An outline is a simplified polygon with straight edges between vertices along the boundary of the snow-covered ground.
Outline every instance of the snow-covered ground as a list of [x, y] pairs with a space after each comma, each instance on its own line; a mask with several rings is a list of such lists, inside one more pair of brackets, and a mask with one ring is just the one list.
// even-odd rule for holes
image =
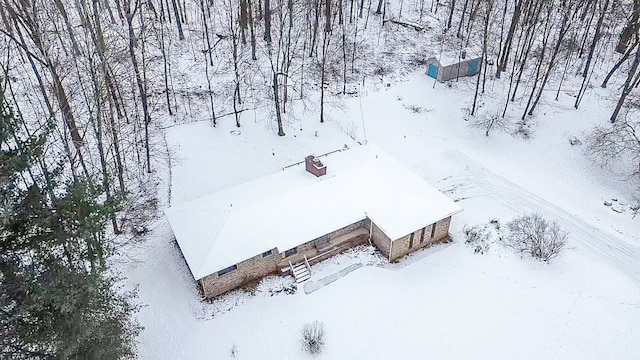
[[[570, 146], [569, 137], [584, 138], [585, 131], [607, 119], [606, 89], [590, 90], [579, 111], [572, 109], [572, 97], [563, 93], [558, 102], [542, 103], [534, 122], [534, 136], [526, 140], [495, 130], [489, 137], [463, 119], [474, 79], [464, 79], [448, 88], [417, 72], [397, 84], [361, 89], [362, 97], [345, 99], [344, 111], [332, 110], [329, 123], [321, 124], [313, 113], [287, 126], [287, 137], [278, 138], [261, 115], [245, 115], [240, 129], [235, 129], [232, 119], [222, 120], [216, 129], [205, 121], [167, 129], [172, 164], [170, 203], [175, 204], [274, 172], [313, 153], [319, 154], [367, 140], [373, 141], [455, 200], [466, 210], [451, 223], [454, 243], [430, 248], [389, 266], [377, 261], [373, 249], [366, 248], [327, 261], [312, 268], [315, 281], [358, 263], [364, 266], [307, 295], [300, 289], [293, 295], [268, 291], [290, 285], [286, 279], [271, 278], [250, 293], [237, 291], [212, 304], [200, 302], [195, 284], [164, 219], [157, 222], [147, 240], [130, 249], [123, 271], [131, 283], [140, 283], [140, 299], [145, 305], [138, 316], [145, 329], [140, 337], [139, 356], [143, 359], [227, 359], [235, 346], [239, 359], [306, 359], [299, 344], [301, 326], [316, 319], [325, 322], [326, 347], [320, 357], [328, 359], [463, 358], [637, 358], [640, 349], [640, 224], [630, 216], [632, 197], [629, 186], [588, 160], [581, 146]], [[567, 249], [549, 264], [539, 263], [499, 248], [481, 256], [463, 243], [462, 226], [497, 219], [505, 221], [532, 210], [559, 222], [570, 234]], [[487, 101], [480, 111], [488, 113], [504, 105]], [[614, 199], [617, 212], [602, 203]]]

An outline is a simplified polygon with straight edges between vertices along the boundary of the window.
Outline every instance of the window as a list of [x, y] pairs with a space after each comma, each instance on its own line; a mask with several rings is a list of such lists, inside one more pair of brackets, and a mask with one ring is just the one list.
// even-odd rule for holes
[[437, 223], [435, 223], [431, 225], [431, 236], [429, 237], [433, 238], [435, 235], [436, 227]]
[[264, 258], [270, 256], [272, 253], [273, 255], [273, 249], [268, 251], [267, 251], [261, 254], [262, 258]]
[[424, 237], [426, 229], [424, 228], [422, 228], [420, 233], [420, 243], [421, 245], [424, 241]]
[[413, 248], [414, 242], [414, 233], [411, 233], [409, 243], [409, 248]]
[[237, 269], [237, 265], [233, 265], [229, 267], [222, 270], [218, 271], [218, 276], [222, 276], [233, 271]]
[[297, 248], [293, 248], [291, 249], [290, 249], [286, 251], [285, 252], [285, 257], [287, 257], [293, 255], [297, 253]]

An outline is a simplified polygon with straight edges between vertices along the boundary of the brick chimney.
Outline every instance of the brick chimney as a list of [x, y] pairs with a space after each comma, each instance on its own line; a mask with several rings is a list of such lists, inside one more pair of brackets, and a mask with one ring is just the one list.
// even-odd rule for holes
[[317, 177], [319, 177], [326, 174], [326, 167], [319, 159], [312, 155], [308, 155], [305, 159], [306, 170]]

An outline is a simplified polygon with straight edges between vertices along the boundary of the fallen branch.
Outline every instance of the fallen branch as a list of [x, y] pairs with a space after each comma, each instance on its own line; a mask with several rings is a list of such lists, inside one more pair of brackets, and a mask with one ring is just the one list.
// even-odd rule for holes
[[407, 21], [392, 19], [387, 19], [383, 21], [383, 24], [387, 22], [389, 22], [400, 25], [405, 27], [412, 28], [416, 31], [422, 31], [426, 29], [426, 26], [425, 26], [415, 23]]

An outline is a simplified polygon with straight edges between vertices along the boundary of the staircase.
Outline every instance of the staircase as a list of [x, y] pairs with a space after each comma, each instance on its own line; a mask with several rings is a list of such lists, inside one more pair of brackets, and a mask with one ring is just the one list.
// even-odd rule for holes
[[311, 279], [310, 268], [308, 264], [305, 257], [305, 261], [293, 265], [289, 262], [291, 273], [296, 281], [296, 283], [302, 283], [307, 281]]

